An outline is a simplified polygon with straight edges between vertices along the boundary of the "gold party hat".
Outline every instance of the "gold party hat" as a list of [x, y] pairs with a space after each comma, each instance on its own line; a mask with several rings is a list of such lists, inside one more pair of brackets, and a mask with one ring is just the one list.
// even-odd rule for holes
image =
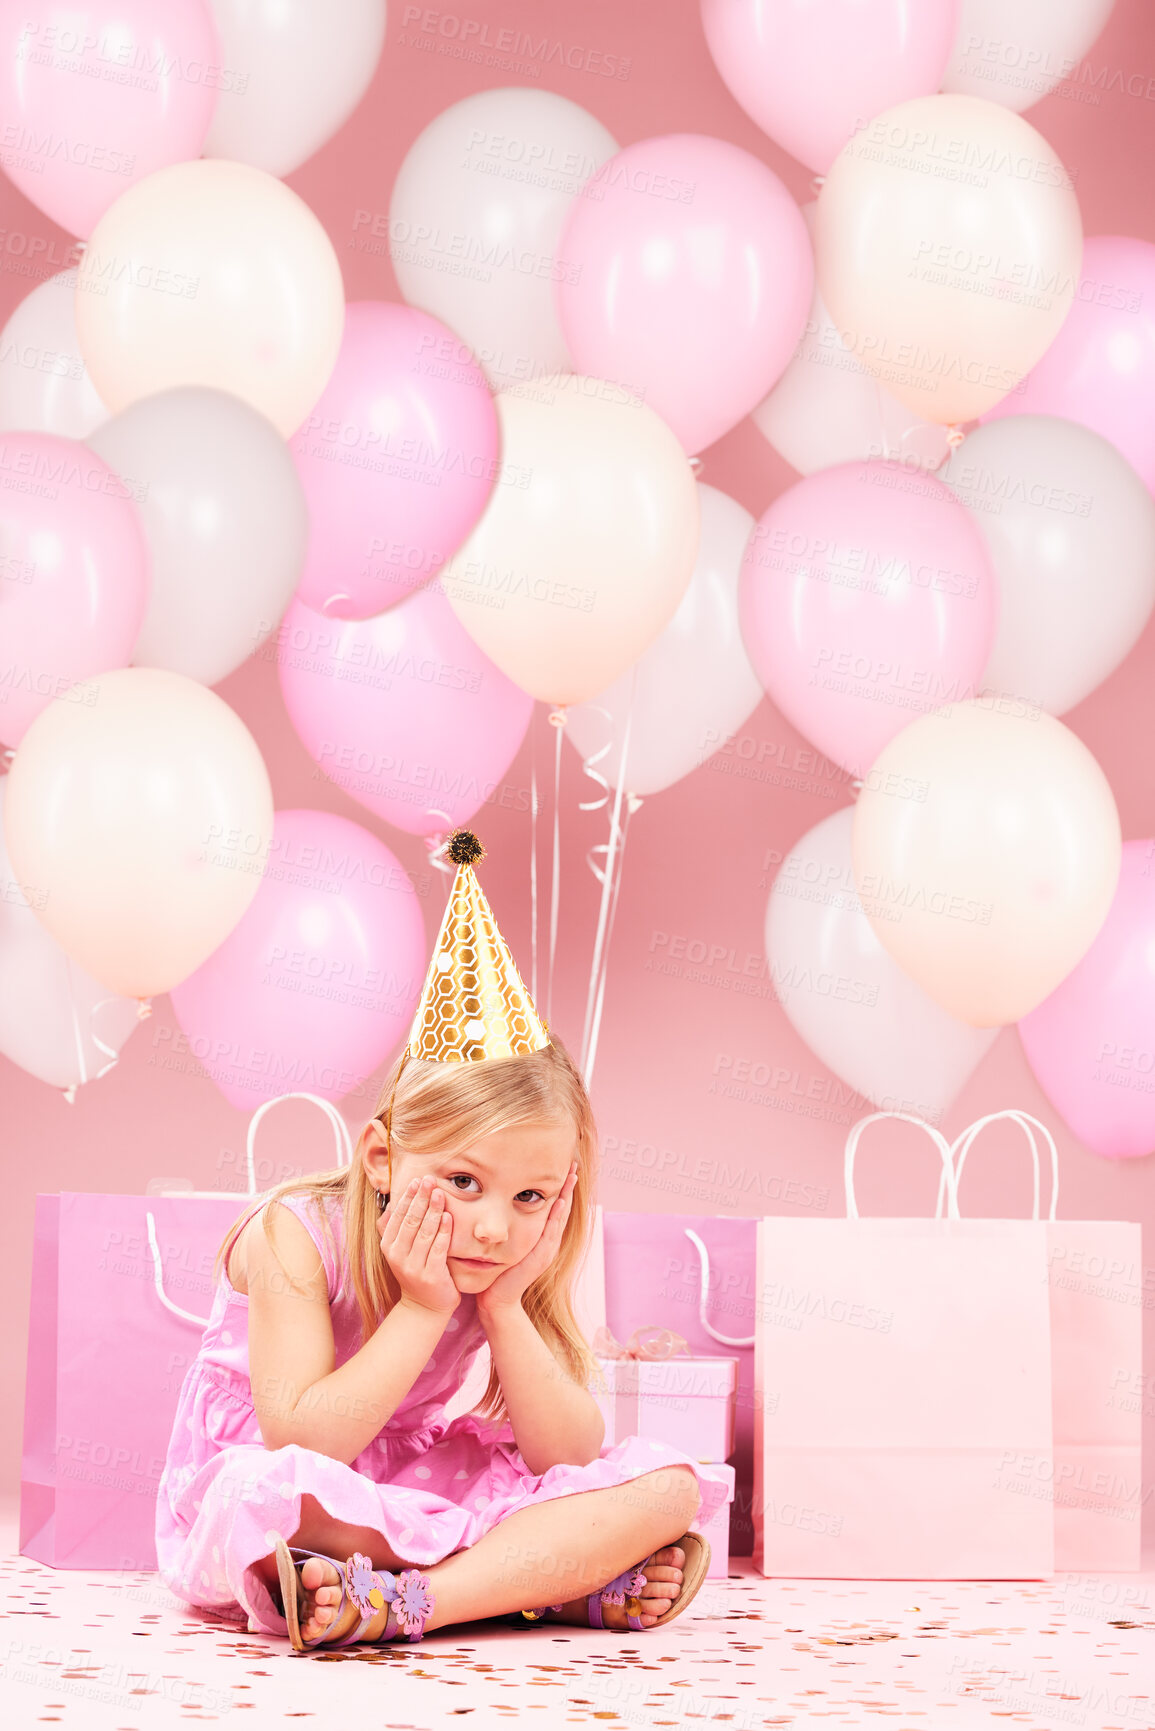
[[408, 1057], [444, 1062], [478, 1061], [528, 1055], [550, 1044], [547, 1025], [540, 1020], [472, 867], [486, 852], [473, 832], [457, 829], [450, 837], [445, 851], [458, 867], [406, 1049]]

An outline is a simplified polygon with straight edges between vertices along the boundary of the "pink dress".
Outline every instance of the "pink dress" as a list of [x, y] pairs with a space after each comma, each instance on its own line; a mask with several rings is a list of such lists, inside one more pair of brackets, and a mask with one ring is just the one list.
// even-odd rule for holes
[[[517, 1509], [588, 1489], [618, 1485], [675, 1461], [693, 1466], [702, 1497], [698, 1520], [705, 1521], [726, 1498], [718, 1468], [696, 1462], [670, 1445], [634, 1436], [604, 1450], [588, 1466], [561, 1464], [535, 1475], [523, 1460], [508, 1422], [499, 1427], [465, 1412], [447, 1421], [443, 1412], [486, 1339], [472, 1294], [464, 1294], [426, 1366], [384, 1427], [349, 1465], [295, 1443], [272, 1451], [262, 1443], [248, 1375], [247, 1296], [236, 1292], [223, 1269], [200, 1349], [184, 1377], [158, 1495], [155, 1537], [160, 1575], [177, 1596], [255, 1631], [287, 1635], [287, 1624], [252, 1565], [271, 1553], [277, 1533], [290, 1542], [300, 1524], [302, 1495], [311, 1494], [334, 1519], [380, 1532], [397, 1555], [414, 1566], [427, 1566], [469, 1546]], [[281, 1199], [304, 1223], [325, 1263], [337, 1367], [361, 1349], [360, 1314], [352, 1287], [346, 1292], [307, 1195]], [[330, 1218], [339, 1256], [343, 1248], [341, 1208], [331, 1205]]]

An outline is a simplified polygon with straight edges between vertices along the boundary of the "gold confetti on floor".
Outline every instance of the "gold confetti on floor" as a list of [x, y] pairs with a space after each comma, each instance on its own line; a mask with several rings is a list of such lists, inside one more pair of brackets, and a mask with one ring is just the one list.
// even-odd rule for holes
[[[252, 1711], [254, 1728], [297, 1719], [327, 1730], [338, 1714], [369, 1731], [432, 1731], [459, 1716], [475, 1731], [519, 1720], [543, 1727], [593, 1725], [701, 1731], [716, 1722], [731, 1731], [773, 1731], [828, 1723], [840, 1730], [885, 1724], [897, 1731], [961, 1731], [1004, 1724], [1031, 1731], [1155, 1731], [1155, 1556], [1139, 1575], [1061, 1575], [1048, 1582], [785, 1581], [756, 1575], [749, 1558], [732, 1559], [729, 1579], [707, 1582], [687, 1613], [663, 1629], [621, 1634], [548, 1623], [522, 1629], [491, 1620], [438, 1631], [421, 1642], [294, 1653], [287, 1640], [245, 1633], [239, 1623], [182, 1606], [154, 1574], [54, 1570], [17, 1553], [16, 1504], [0, 1504], [0, 1724], [15, 1731], [50, 1722], [78, 1731], [155, 1731], [175, 1725], [241, 1725], [237, 1714]], [[367, 1678], [372, 1666], [389, 1667], [388, 1681]]]

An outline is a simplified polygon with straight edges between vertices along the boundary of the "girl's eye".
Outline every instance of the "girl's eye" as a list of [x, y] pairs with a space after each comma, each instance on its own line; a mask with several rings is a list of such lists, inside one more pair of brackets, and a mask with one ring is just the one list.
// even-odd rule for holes
[[[465, 1188], [465, 1184], [479, 1184], [474, 1175], [461, 1172], [451, 1176], [448, 1182], [457, 1189], [459, 1193], [470, 1194]], [[515, 1200], [526, 1201], [531, 1199], [544, 1200], [544, 1194], [532, 1188], [519, 1193]]]

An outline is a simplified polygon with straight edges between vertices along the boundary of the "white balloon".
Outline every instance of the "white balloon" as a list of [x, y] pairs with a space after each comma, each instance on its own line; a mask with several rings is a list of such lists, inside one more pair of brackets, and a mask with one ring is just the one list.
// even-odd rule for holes
[[470, 347], [496, 389], [514, 386], [544, 374], [574, 370], [555, 311], [553, 282], [575, 268], [557, 255], [561, 233], [573, 198], [598, 167], [618, 150], [618, 144], [602, 124], [576, 104], [552, 92], [521, 87], [485, 90], [444, 110], [413, 142], [394, 183], [388, 227], [393, 266], [404, 298], [443, 321]]
[[7, 779], [0, 779], [0, 1053], [41, 1081], [63, 1089], [93, 1079], [118, 1053], [139, 1022], [135, 1000], [113, 994], [74, 962], [41, 923], [15, 877], [4, 841], [4, 806]]
[[44, 281], [18, 304], [0, 334], [0, 431], [31, 430], [81, 440], [108, 418], [110, 412], [93, 385], [81, 354], [74, 314], [77, 271], [74, 267]]
[[835, 1074], [880, 1108], [908, 1110], [937, 1124], [996, 1039], [999, 1028], [975, 1028], [951, 1016], [894, 962], [875, 934], [862, 909], [854, 879], [851, 848], [854, 807], [832, 814], [803, 836], [783, 862], [771, 888], [765, 922], [766, 949], [776, 995], [789, 1020], [805, 1042]]
[[223, 390], [185, 385], [142, 398], [109, 420], [87, 442], [131, 488], [151, 555], [152, 583], [148, 609], [133, 652], [133, 665], [165, 668], [212, 686], [243, 662], [275, 628], [290, 600], [303, 566], [308, 530], [307, 510], [296, 469], [281, 433], [256, 408]]
[[314, 154], [345, 123], [372, 81], [385, 39], [386, 0], [210, 0], [221, 42], [222, 64], [217, 103], [202, 155], [242, 161], [282, 178]]
[[1025, 415], [997, 419], [970, 432], [940, 476], [968, 509], [987, 540], [1000, 590], [999, 623], [983, 681], [985, 691], [1014, 695], [1057, 716], [1072, 708], [1109, 676], [1135, 644], [1155, 606], [1155, 502], [1144, 483], [1112, 443], [1080, 424], [1053, 416]]
[[[936, 469], [948, 454], [946, 428], [923, 420], [889, 393], [844, 342], [816, 286], [808, 319], [793, 358], [772, 391], [751, 414], [756, 426], [780, 455], [802, 475], [847, 462], [883, 458], [903, 461], [920, 468]], [[813, 239], [814, 200], [801, 208]]]
[[978, 96], [1018, 113], [1027, 109], [1078, 69], [1078, 63], [1099, 36], [1113, 10], [1114, 0], [961, 0], [958, 30], [942, 88], [944, 92]]
[[698, 495], [691, 465], [673, 431], [653, 410], [609, 381], [569, 373], [542, 377], [535, 390], [500, 392], [495, 399], [501, 432], [503, 472], [476, 527], [439, 574], [442, 589], [469, 636], [503, 673], [532, 697], [563, 706], [586, 702], [608, 688], [662, 632], [684, 597], [697, 556], [700, 522]]
[[627, 718], [630, 727], [623, 790], [645, 796], [670, 786], [707, 760], [743, 723], [763, 699], [763, 688], [746, 655], [738, 622], [737, 589], [743, 555], [755, 519], [740, 504], [713, 487], [697, 484], [701, 516], [699, 554], [688, 587], [672, 620], [629, 670], [596, 698], [568, 709], [564, 734], [585, 761], [598, 757], [593, 767], [615, 788], [620, 784]]

